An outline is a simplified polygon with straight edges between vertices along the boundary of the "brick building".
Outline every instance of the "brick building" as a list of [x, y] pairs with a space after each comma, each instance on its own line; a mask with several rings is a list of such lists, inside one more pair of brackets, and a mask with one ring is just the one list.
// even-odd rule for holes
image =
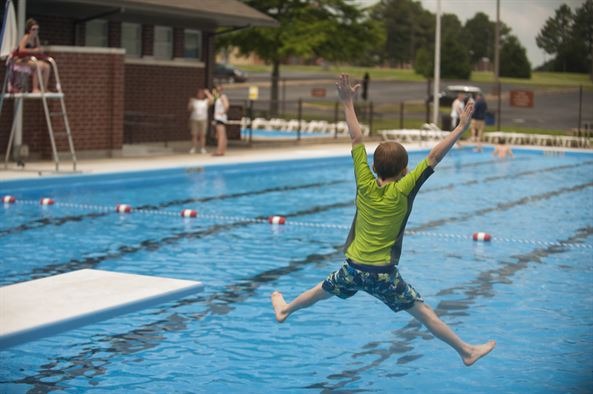
[[[40, 26], [40, 38], [45, 50], [57, 61], [70, 123], [77, 153], [88, 156], [118, 156], [124, 143], [188, 140], [187, 119], [187, 100], [200, 87], [211, 87], [215, 56], [214, 39], [216, 35], [237, 28], [248, 28], [252, 26], [275, 26], [276, 22], [267, 16], [235, 0], [27, 0], [26, 15], [36, 19]], [[33, 156], [51, 157], [51, 150], [41, 100], [24, 100], [23, 139]], [[0, 151], [5, 152], [12, 122], [13, 100], [5, 100], [0, 120]], [[60, 150], [66, 150], [66, 141], [56, 140]], [[0, 78], [4, 78], [4, 66], [0, 66]], [[50, 90], [53, 85], [53, 76], [50, 80]]]

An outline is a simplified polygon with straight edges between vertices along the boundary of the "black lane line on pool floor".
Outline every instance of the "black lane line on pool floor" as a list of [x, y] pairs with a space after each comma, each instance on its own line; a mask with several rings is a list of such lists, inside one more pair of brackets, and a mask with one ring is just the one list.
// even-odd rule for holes
[[[504, 263], [496, 268], [480, 272], [475, 279], [465, 284], [441, 290], [436, 295], [441, 296], [461, 293], [465, 298], [453, 301], [440, 301], [434, 310], [442, 318], [446, 316], [466, 316], [470, 314], [466, 312], [480, 298], [492, 298], [496, 295], [494, 284], [512, 284], [511, 278], [517, 273], [529, 267], [530, 263], [536, 263], [541, 264], [543, 259], [551, 255], [563, 253], [568, 249], [561, 246], [555, 245], [536, 249], [524, 254], [513, 256], [514, 261]], [[349, 384], [360, 380], [364, 372], [380, 365], [394, 356], [399, 356], [396, 365], [405, 364], [424, 356], [420, 354], [407, 354], [414, 350], [413, 341], [417, 339], [429, 340], [434, 339], [433, 335], [416, 320], [412, 319], [405, 327], [393, 331], [395, 339], [391, 341], [370, 342], [363, 346], [361, 351], [351, 355], [355, 363], [361, 363], [356, 359], [372, 356], [377, 356], [375, 360], [365, 365], [359, 366], [354, 369], [346, 370], [326, 377], [327, 381], [320, 382], [303, 387], [309, 389], [320, 389], [324, 391], [332, 391], [342, 389]], [[593, 236], [593, 227], [578, 228], [571, 237], [559, 242], [574, 243], [583, 243], [589, 237]], [[442, 348], [450, 353], [452, 362], [461, 362], [454, 350]], [[407, 373], [389, 375], [393, 377], [403, 376]], [[450, 327], [459, 324], [458, 322], [449, 322]]]
[[[421, 189], [421, 192], [432, 192], [442, 190], [449, 190], [459, 186], [464, 186], [482, 183], [487, 183], [503, 179], [509, 179], [509, 174], [504, 174], [506, 175], [491, 176], [479, 179], [470, 180], [463, 182], [452, 183], [445, 185], [425, 188]], [[587, 161], [579, 164], [570, 164], [545, 168], [543, 168], [514, 173], [511, 175], [513, 180], [518, 177], [544, 173], [547, 173], [580, 167], [593, 164], [593, 161]], [[435, 172], [441, 170], [438, 166]]]
[[[259, 195], [277, 192], [285, 192], [289, 191], [330, 186], [338, 184], [348, 183], [350, 181], [342, 180], [334, 180], [336, 181], [322, 182], [293, 186], [282, 186], [253, 191], [219, 195], [197, 198], [191, 198], [180, 200], [174, 200], [162, 203], [158, 205], [146, 205], [134, 207], [135, 210], [156, 210], [173, 206], [194, 203], [200, 203]], [[85, 219], [93, 219], [110, 215], [117, 214], [114, 209], [108, 212], [95, 212], [86, 214], [66, 216], [58, 218], [47, 218], [39, 219], [11, 228], [0, 230], [0, 237], [37, 229], [47, 226], [60, 226], [72, 222], [79, 222]]]
[[[133, 208], [139, 210], [156, 210], [166, 208], [173, 206], [180, 206], [193, 203], [201, 203], [218, 200], [222, 200], [259, 195], [276, 192], [283, 192], [302, 189], [313, 188], [318, 188], [352, 182], [351, 180], [336, 180], [332, 181], [293, 186], [282, 186], [254, 191], [235, 193], [223, 195], [193, 198], [181, 199], [164, 202], [157, 205], [153, 205], [147, 204]], [[10, 228], [0, 230], [0, 237], [20, 233], [31, 230], [39, 229], [48, 226], [61, 226], [67, 223], [80, 222], [86, 219], [94, 219], [107, 216], [115, 213], [114, 210], [107, 212], [94, 212], [86, 214], [74, 215], [70, 215], [57, 218], [48, 218], [38, 219]], [[469, 167], [474, 167], [496, 163], [498, 160], [487, 160], [489, 161], [476, 162], [463, 165], [464, 168]], [[455, 169], [454, 165], [439, 167], [439, 171]], [[527, 160], [532, 158], [522, 158]]]
[[424, 230], [455, 222], [461, 222], [470, 218], [487, 214], [493, 212], [504, 211], [515, 207], [521, 205], [549, 199], [566, 193], [577, 192], [593, 186], [593, 182], [589, 182], [570, 187], [566, 187], [552, 191], [530, 196], [523, 197], [516, 200], [497, 204], [491, 207], [480, 209], [460, 215], [443, 218], [431, 221], [409, 229], [407, 231], [424, 231]]
[[[134, 245], [122, 245], [113, 251], [92, 252], [90, 257], [85, 257], [81, 259], [72, 259], [64, 263], [51, 264], [38, 268], [34, 268], [28, 276], [30, 280], [37, 279], [87, 268], [93, 268], [102, 262], [108, 260], [113, 260], [141, 251], [155, 251], [165, 246], [174, 244], [182, 240], [194, 239], [198, 239], [209, 236], [229, 230], [244, 226], [259, 224], [258, 221], [267, 219], [267, 217], [258, 217], [253, 219], [248, 218], [234, 222], [222, 224], [215, 224], [207, 228], [193, 231], [185, 231], [176, 233], [156, 240], [150, 239], [146, 239]], [[312, 208], [287, 214], [287, 217], [294, 217], [308, 215], [325, 211], [352, 206], [353, 202], [349, 201], [347, 202], [335, 203], [323, 206], [316, 206]]]
[[[234, 309], [232, 305], [244, 301], [253, 295], [261, 285], [277, 280], [281, 277], [295, 272], [312, 263], [332, 262], [343, 257], [342, 246], [334, 246], [334, 251], [326, 254], [312, 254], [303, 260], [291, 261], [288, 266], [268, 270], [246, 279], [227, 286], [225, 291], [205, 297], [188, 298], [172, 303], [169, 308], [157, 311], [153, 315], [160, 315], [182, 306], [203, 302], [207, 303], [204, 312], [187, 316], [176, 312], [154, 323], [146, 324], [139, 328], [126, 333], [109, 336], [101, 336], [95, 340], [100, 343], [110, 342], [112, 346], [108, 349], [98, 349], [94, 341], [87, 345], [92, 348], [73, 357], [61, 357], [51, 363], [44, 365], [42, 370], [36, 375], [19, 380], [9, 382], [55, 387], [59, 387], [41, 380], [61, 376], [60, 382], [83, 376], [90, 377], [103, 374], [110, 357], [104, 357], [96, 360], [95, 354], [105, 352], [113, 357], [119, 354], [130, 354], [158, 346], [164, 337], [165, 333], [185, 329], [189, 320], [194, 319], [202, 319], [210, 315], [224, 315], [229, 313]], [[405, 338], [409, 337], [408, 342], [419, 336], [426, 338], [423, 333], [413, 331], [413, 335], [407, 334], [408, 325], [395, 333]], [[404, 353], [413, 349], [409, 343], [396, 343], [392, 352]], [[410, 355], [401, 357], [398, 363], [406, 363], [422, 356], [420, 355]], [[71, 367], [55, 370], [51, 369], [66, 362], [71, 363]], [[565, 250], [565, 248], [558, 246], [549, 246], [543, 250]], [[555, 193], [547, 198], [559, 195]], [[81, 371], [81, 365], [86, 367]], [[567, 240], [573, 240], [574, 236]], [[577, 236], [583, 235], [578, 232]]]

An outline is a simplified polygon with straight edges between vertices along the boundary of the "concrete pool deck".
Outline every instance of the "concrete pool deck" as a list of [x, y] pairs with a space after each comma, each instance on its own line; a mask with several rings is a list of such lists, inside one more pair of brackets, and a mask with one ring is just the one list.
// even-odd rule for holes
[[[255, 144], [251, 146], [230, 146], [225, 156], [217, 157], [206, 154], [188, 154], [190, 143], [183, 143], [183, 148], [175, 148], [173, 152], [163, 150], [159, 152], [149, 146], [135, 146], [129, 156], [124, 151], [124, 157], [112, 158], [78, 159], [76, 174], [94, 174], [152, 170], [213, 165], [301, 159], [342, 156], [349, 155], [351, 146], [349, 142], [345, 141], [319, 143], [307, 142], [284, 144]], [[15, 163], [9, 163], [9, 170], [4, 170], [4, 166], [0, 166], [0, 181], [68, 176], [73, 174], [71, 160], [60, 161], [60, 173], [54, 172], [55, 166], [54, 161], [44, 161], [28, 162], [24, 169], [16, 167]], [[367, 150], [372, 153], [380, 140], [366, 142]], [[421, 148], [419, 144], [406, 144], [406, 148], [412, 150]], [[208, 147], [208, 152], [213, 152], [216, 148]], [[425, 149], [430, 145], [424, 144]], [[145, 153], [141, 152], [144, 147]]]
[[[270, 143], [247, 145], [230, 145], [226, 155], [222, 157], [215, 157], [208, 154], [188, 154], [190, 144], [186, 141], [171, 143], [169, 148], [164, 149], [162, 145], [131, 145], [124, 148], [123, 156], [115, 158], [83, 158], [78, 160], [76, 173], [72, 173], [72, 162], [65, 160], [60, 162], [60, 172], [56, 174], [54, 161], [42, 161], [28, 162], [24, 168], [17, 168], [15, 163], [9, 163], [9, 170], [4, 170], [4, 166], [0, 164], [0, 182], [4, 181], [26, 179], [35, 179], [68, 176], [74, 174], [95, 174], [154, 170], [226, 164], [233, 164], [272, 161], [306, 159], [327, 157], [346, 156], [350, 154], [351, 145], [348, 139], [323, 142], [308, 141], [281, 143]], [[586, 152], [591, 153], [591, 149], [577, 149], [520, 145], [511, 148], [537, 150]], [[410, 151], [428, 150], [439, 141], [425, 141], [418, 143], [406, 143], [402, 144]], [[382, 140], [376, 139], [364, 141], [370, 155]], [[213, 152], [215, 147], [208, 147], [208, 152]], [[483, 144], [487, 147], [491, 144]]]

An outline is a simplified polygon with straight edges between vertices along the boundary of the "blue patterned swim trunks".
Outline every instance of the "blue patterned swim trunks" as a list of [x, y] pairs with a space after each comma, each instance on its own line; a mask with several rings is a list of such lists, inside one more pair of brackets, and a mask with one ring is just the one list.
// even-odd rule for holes
[[365, 267], [347, 260], [339, 270], [332, 273], [325, 279], [322, 285], [324, 290], [343, 299], [349, 298], [361, 290], [366, 292], [380, 300], [395, 312], [408, 309], [412, 307], [416, 301], [424, 301], [419, 293], [410, 285], [405, 282], [395, 266], [382, 270], [388, 272], [373, 272], [375, 267]]

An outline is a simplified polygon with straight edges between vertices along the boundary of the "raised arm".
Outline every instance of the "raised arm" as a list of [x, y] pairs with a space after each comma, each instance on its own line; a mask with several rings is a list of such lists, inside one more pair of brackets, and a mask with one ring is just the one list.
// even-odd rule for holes
[[341, 74], [336, 84], [339, 97], [344, 106], [345, 119], [348, 126], [353, 146], [363, 143], [362, 132], [354, 109], [353, 98], [356, 92], [360, 88], [360, 84], [356, 84], [354, 87], [350, 85], [349, 75]]
[[428, 156], [428, 164], [434, 169], [436, 166], [444, 157], [455, 144], [468, 127], [474, 105], [473, 103], [468, 103], [465, 107], [461, 115], [459, 125], [444, 139], [437, 144], [431, 151]]
[[208, 89], [204, 89], [204, 92], [208, 100], [208, 103], [211, 104], [214, 102], [214, 98], [212, 94]]

